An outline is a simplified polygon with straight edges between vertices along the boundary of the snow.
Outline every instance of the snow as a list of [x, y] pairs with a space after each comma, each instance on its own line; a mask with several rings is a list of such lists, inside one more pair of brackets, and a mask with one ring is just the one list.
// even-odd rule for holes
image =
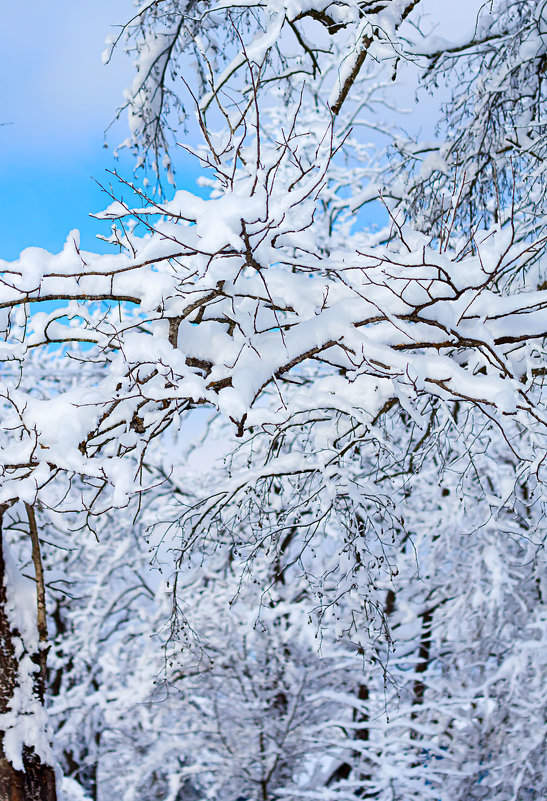
[[[507, 191], [510, 162], [531, 166], [541, 207], [543, 149], [524, 95], [532, 97], [543, 47], [528, 0], [524, 27], [499, 10], [512, 35], [464, 55], [452, 112], [460, 137], [439, 133], [439, 144], [398, 140], [386, 197], [393, 229], [370, 235], [352, 210], [389, 179], [383, 160], [362, 136], [366, 122], [381, 128], [378, 98], [390, 88], [382, 70], [402, 53], [434, 52], [447, 41], [400, 22], [408, 4], [395, 0], [381, 8], [294, 0], [206, 8], [198, 3], [182, 28], [179, 2], [143, 5], [126, 30], [128, 47], [137, 47], [136, 78], [128, 94], [132, 147], [155, 150], [154, 121], [178, 107], [172, 93], [161, 106], [162, 70], [193, 91], [186, 101], [204, 127], [196, 153], [209, 168], [207, 198], [181, 189], [168, 200], [136, 190], [134, 202], [116, 200], [97, 216], [112, 223], [112, 254], [83, 252], [73, 231], [60, 254], [27, 248], [15, 262], [2, 261], [0, 501], [10, 503], [10, 539], [16, 552], [6, 572], [10, 621], [17, 630], [18, 686], [1, 723], [6, 757], [20, 770], [25, 744], [52, 765], [45, 710], [35, 696], [36, 588], [15, 566], [28, 564], [28, 536], [21, 501], [35, 505], [46, 565], [52, 641], [50, 666], [58, 692], [48, 701], [56, 753], [76, 777], [62, 784], [68, 801], [85, 801], [96, 765], [100, 799], [185, 798], [238, 799], [267, 786], [270, 796], [335, 801], [357, 796], [458, 799], [487, 786], [497, 801], [521, 795], [540, 777], [545, 688], [544, 527], [546, 308], [543, 224], [520, 185]], [[524, 88], [514, 120], [518, 144], [504, 131], [485, 128], [482, 114], [513, 95], [521, 78]], [[355, 96], [333, 121], [330, 108], [368, 46]], [[501, 68], [475, 79], [474, 64], [496, 56]], [[451, 62], [429, 60], [434, 82]], [[504, 175], [498, 188], [488, 176], [495, 166]], [[323, 11], [344, 25], [331, 32]], [[333, 775], [343, 764], [350, 767], [346, 779]], [[193, 58], [204, 81], [195, 81]]]
[[2, 543], [5, 568], [3, 580], [6, 590], [7, 601], [5, 609], [12, 631], [17, 632], [12, 639], [18, 666], [16, 685], [9, 703], [9, 710], [0, 715], [0, 728], [3, 732], [3, 750], [6, 758], [16, 770], [24, 770], [22, 753], [25, 746], [32, 748], [44, 764], [54, 764], [47, 728], [47, 714], [34, 689], [35, 675], [38, 669], [31, 656], [39, 651], [39, 644], [36, 619], [36, 589], [34, 583], [21, 575], [10, 553], [5, 535]]

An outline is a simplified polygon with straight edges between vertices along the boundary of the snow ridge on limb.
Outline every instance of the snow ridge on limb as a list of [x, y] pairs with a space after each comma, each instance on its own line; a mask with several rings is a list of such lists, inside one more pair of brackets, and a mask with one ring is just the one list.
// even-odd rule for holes
[[[373, 418], [388, 398], [397, 398], [412, 408], [422, 395], [476, 404], [501, 424], [507, 414], [543, 427], [541, 376], [547, 290], [512, 285], [508, 293], [508, 280], [534, 256], [539, 246], [515, 242], [510, 229], [486, 231], [475, 255], [460, 256], [402, 228], [397, 241], [367, 253], [338, 243], [328, 254], [314, 248], [315, 202], [329, 158], [329, 145], [324, 162], [309, 174], [289, 168], [284, 182], [254, 175], [241, 179], [219, 197], [205, 201], [180, 191], [167, 206], [123, 211], [112, 205], [105, 216], [121, 220], [127, 214], [146, 218], [154, 234], [141, 238], [128, 234], [123, 256], [83, 254], [71, 240], [57, 257], [31, 249], [15, 263], [6, 263], [0, 303], [11, 313], [4, 333], [7, 364], [24, 369], [32, 352], [57, 345], [79, 347], [78, 360], [103, 365], [100, 381], [40, 396], [20, 382], [18, 370], [4, 376], [5, 418], [2, 498], [29, 497], [57, 470], [74, 472], [118, 486], [117, 501], [123, 503], [134, 481], [125, 453], [141, 460], [148, 443], [171, 422], [175, 413], [210, 404], [234, 422], [239, 437], [246, 428], [281, 422], [292, 415], [283, 386], [296, 380], [295, 409], [310, 407], [315, 379], [327, 384], [329, 373], [348, 403], [361, 407]], [[274, 383], [281, 399], [276, 412], [260, 403], [263, 393]], [[56, 297], [60, 308], [28, 315], [29, 307]], [[276, 167], [293, 152], [286, 146], [277, 155]], [[297, 187], [287, 193], [288, 180]]]

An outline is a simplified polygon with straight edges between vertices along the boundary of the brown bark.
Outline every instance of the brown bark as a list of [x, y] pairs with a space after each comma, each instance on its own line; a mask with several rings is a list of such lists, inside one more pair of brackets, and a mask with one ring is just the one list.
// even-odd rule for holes
[[25, 504], [29, 523], [29, 529], [32, 547], [32, 558], [35, 570], [37, 609], [37, 624], [40, 648], [37, 658], [40, 671], [37, 677], [37, 690], [40, 701], [44, 702], [47, 677], [47, 654], [48, 634], [46, 612], [45, 585], [44, 574], [41, 556], [41, 549], [34, 509], [30, 504]]
[[24, 771], [15, 770], [11, 764], [4, 756], [0, 756], [0, 800], [5, 801], [56, 801], [55, 773], [52, 767], [41, 762], [40, 758], [32, 749], [25, 747], [23, 751], [23, 757]]
[[[32, 747], [25, 746], [22, 753], [23, 770], [17, 770], [6, 757], [3, 748], [4, 733], [0, 731], [0, 801], [57, 801], [54, 767], [43, 763]], [[7, 593], [5, 579], [5, 566], [2, 533], [2, 519], [7, 507], [0, 505], [0, 715], [9, 712], [14, 691], [17, 685], [18, 671], [18, 662], [14, 645], [14, 638], [19, 637], [19, 633], [12, 627], [7, 612]], [[40, 662], [37, 654], [36, 661]]]

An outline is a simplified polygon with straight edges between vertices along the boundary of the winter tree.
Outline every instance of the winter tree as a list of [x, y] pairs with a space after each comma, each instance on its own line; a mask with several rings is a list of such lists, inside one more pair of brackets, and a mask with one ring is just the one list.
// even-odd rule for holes
[[[543, 199], [545, 8], [527, 0], [485, 4], [462, 42], [441, 41], [416, 0], [326, 4], [212, 4], [154, 0], [140, 7], [110, 47], [124, 46], [136, 56], [135, 81], [126, 94], [131, 149], [158, 181], [118, 179], [101, 219], [112, 224], [108, 255], [83, 252], [73, 231], [60, 255], [30, 247], [15, 262], [2, 262], [2, 475], [0, 509], [4, 530], [0, 595], [2, 732], [0, 788], [7, 799], [55, 799], [55, 763], [74, 780], [67, 791], [97, 799], [309, 799], [540, 798], [545, 790], [545, 600], [544, 519], [546, 278]], [[403, 136], [390, 109], [402, 75], [412, 67], [424, 88], [446, 83], [447, 100], [433, 144]], [[176, 139], [201, 163], [207, 196], [162, 187], [162, 175], [175, 182], [170, 159]], [[374, 201], [385, 206], [385, 226], [373, 231], [361, 210]]]

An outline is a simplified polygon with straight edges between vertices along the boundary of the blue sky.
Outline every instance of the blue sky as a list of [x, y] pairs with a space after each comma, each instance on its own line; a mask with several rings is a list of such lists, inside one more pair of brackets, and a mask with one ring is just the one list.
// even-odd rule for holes
[[33, 244], [59, 251], [70, 228], [81, 228], [85, 247], [93, 246], [93, 233], [98, 227], [88, 216], [89, 210], [99, 210], [105, 203], [91, 175], [102, 181], [105, 169], [114, 167], [113, 151], [103, 149], [104, 130], [112, 118], [131, 73], [129, 60], [120, 56], [109, 69], [102, 65], [101, 58], [105, 37], [112, 29], [111, 24], [124, 19], [130, 7], [129, 0], [94, 0], [91, 4], [68, 0], [28, 0], [20, 4], [10, 3], [4, 11], [0, 39], [0, 49], [4, 62], [0, 112], [0, 258], [15, 258], [22, 248]]
[[[88, 214], [105, 208], [111, 200], [101, 192], [94, 179], [104, 184], [111, 180], [105, 170], [117, 168], [126, 178], [132, 175], [133, 160], [128, 153], [115, 160], [112, 151], [127, 135], [125, 114], [108, 134], [106, 150], [104, 132], [122, 101], [124, 88], [132, 81], [131, 61], [121, 51], [107, 67], [102, 64], [101, 57], [107, 35], [116, 31], [119, 24], [131, 16], [133, 9], [132, 0], [94, 0], [90, 2], [70, 0], [27, 0], [20, 4], [10, 3], [4, 8], [0, 37], [0, 49], [4, 63], [0, 110], [0, 258], [13, 259], [27, 246], [39, 246], [55, 252], [61, 249], [71, 228], [80, 228], [84, 249], [101, 249], [101, 244], [94, 234], [108, 232]], [[195, 169], [188, 179], [195, 179]], [[182, 184], [185, 176], [178, 174]]]
[[[71, 228], [79, 228], [82, 234], [82, 246], [87, 249], [101, 247], [95, 235], [102, 228], [89, 215], [89, 211], [99, 211], [110, 202], [93, 181], [109, 182], [105, 169], [117, 168], [126, 176], [131, 175], [132, 161], [127, 154], [116, 163], [112, 150], [127, 134], [124, 117], [108, 134], [108, 149], [104, 149], [104, 132], [121, 102], [124, 88], [132, 82], [131, 61], [120, 52], [107, 67], [103, 66], [101, 58], [106, 36], [132, 14], [132, 0], [94, 0], [90, 3], [70, 0], [27, 0], [21, 4], [9, 3], [4, 10], [0, 35], [0, 49], [4, 62], [0, 112], [0, 258], [15, 259], [24, 247], [35, 245], [54, 251], [61, 249]], [[443, 5], [444, 27], [453, 35], [457, 18], [469, 20], [467, 8], [477, 4], [477, 0], [461, 0], [457, 15], [450, 4]], [[196, 174], [178, 174], [178, 184], [190, 187]]]

